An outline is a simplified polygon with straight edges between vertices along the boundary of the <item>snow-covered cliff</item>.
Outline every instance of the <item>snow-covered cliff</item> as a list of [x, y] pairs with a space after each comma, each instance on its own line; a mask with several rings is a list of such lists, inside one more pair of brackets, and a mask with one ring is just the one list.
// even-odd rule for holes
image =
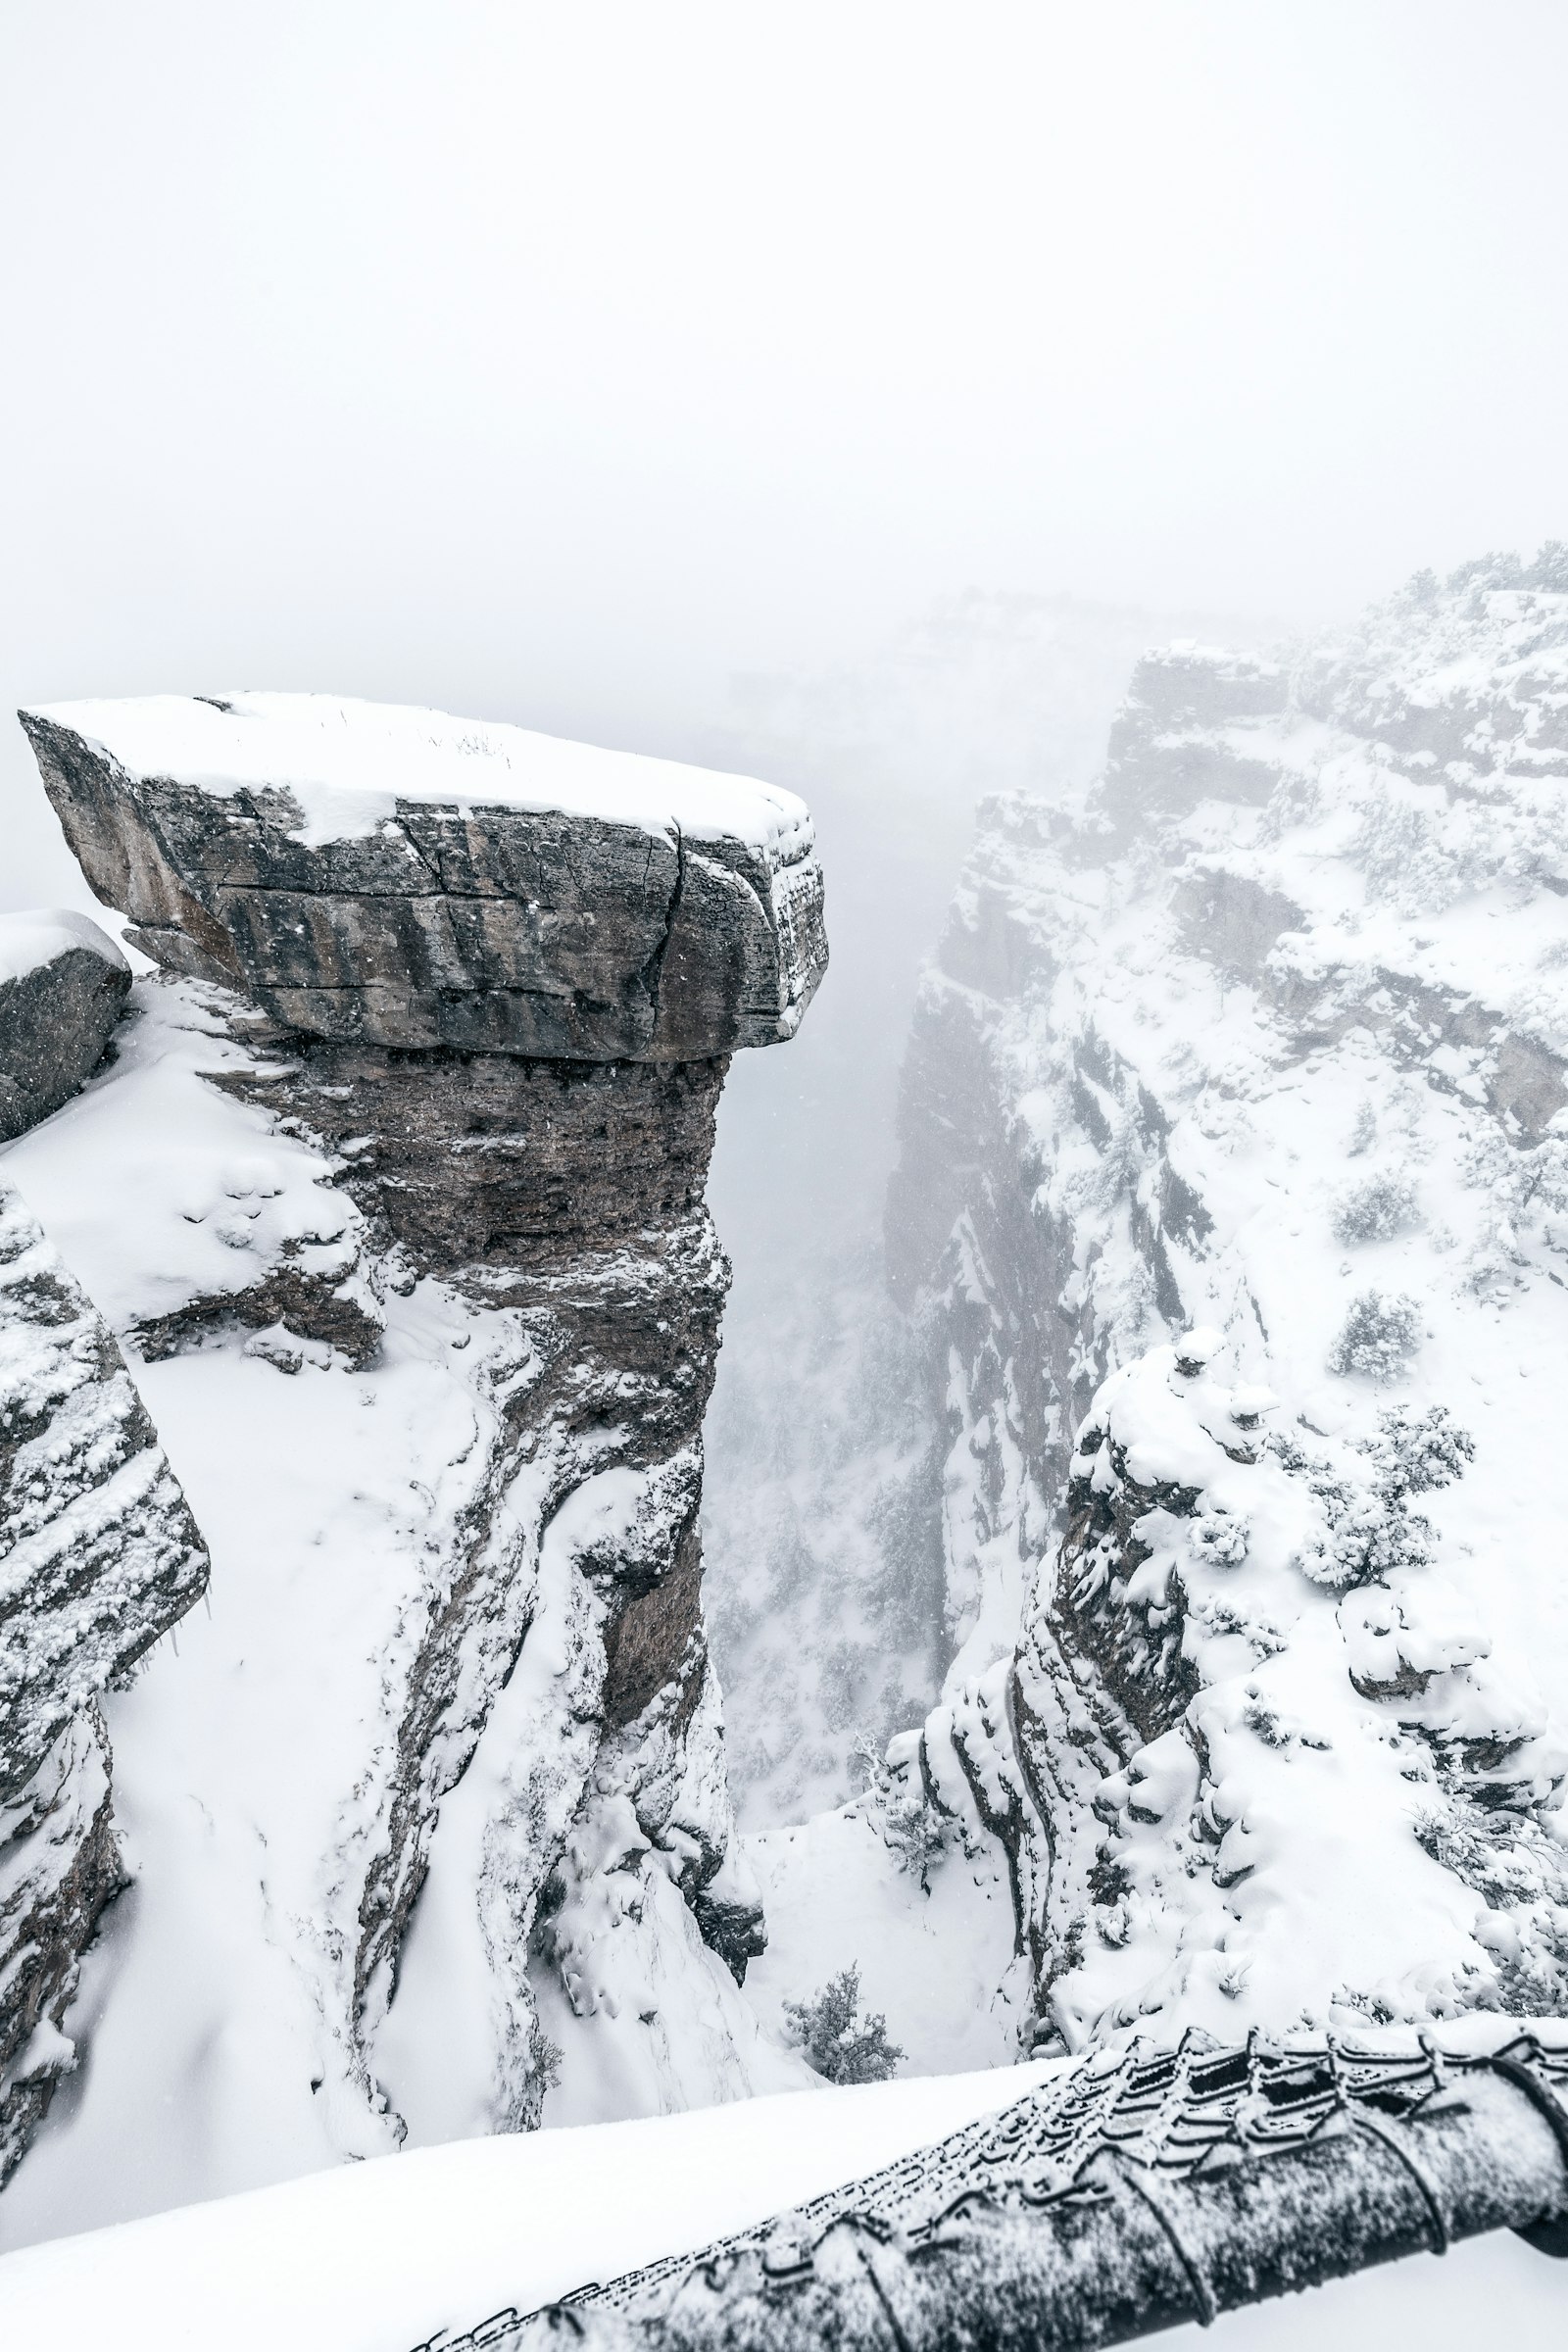
[[902, 1163], [889, 1201], [888, 1248], [897, 1293], [935, 1336], [928, 1374], [952, 1433], [942, 1517], [954, 1664], [937, 1713], [894, 1749], [898, 1783], [940, 1830], [1005, 1854], [1017, 1914], [1008, 1995], [1035, 2040], [1120, 2034], [1153, 2019], [1219, 2030], [1568, 2005], [1568, 1877], [1559, 1801], [1568, 1755], [1568, 1618], [1552, 1475], [1568, 1303], [1568, 553], [1549, 547], [1532, 565], [1497, 559], [1412, 585], [1344, 637], [1267, 660], [1182, 645], [1140, 665], [1099, 783], [1083, 797], [988, 802], [941, 953], [925, 983], [905, 1082]]
[[586, 2115], [653, 2111], [799, 2082], [804, 2067], [763, 2038], [737, 1986], [762, 1938], [757, 1891], [733, 1845], [719, 1706], [701, 1612], [702, 1430], [729, 1272], [702, 1196], [729, 1052], [793, 1034], [822, 969], [821, 888], [805, 807], [767, 788], [419, 714], [265, 696], [220, 705], [74, 706], [28, 718], [47, 782], [95, 886], [128, 912], [163, 971], [137, 980], [114, 1067], [10, 1149], [6, 1165], [127, 1354], [213, 1556], [212, 1606], [105, 1704], [131, 1896], [110, 1913], [72, 2019], [91, 2050], [6, 2194], [0, 2229], [12, 2240], [235, 2188], [395, 2145]]

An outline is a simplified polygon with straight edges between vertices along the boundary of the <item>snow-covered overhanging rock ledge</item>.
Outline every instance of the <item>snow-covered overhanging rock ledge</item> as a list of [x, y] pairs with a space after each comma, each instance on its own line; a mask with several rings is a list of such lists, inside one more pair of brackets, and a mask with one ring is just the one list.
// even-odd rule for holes
[[1081, 805], [992, 801], [916, 1018], [888, 1240], [897, 1284], [932, 1336], [932, 1394], [953, 1417], [943, 1520], [953, 1664], [941, 1709], [896, 1752], [907, 1791], [1006, 1851], [1018, 1918], [1012, 1998], [1044, 2044], [1125, 2034], [1152, 2016], [1216, 2032], [1568, 2007], [1568, 1860], [1563, 1828], [1568, 1633], [1556, 1472], [1568, 1333], [1568, 552], [1548, 548], [1535, 564], [1494, 561], [1412, 586], [1342, 638], [1274, 660], [1179, 647], [1141, 664], [1101, 782]]
[[756, 782], [431, 712], [309, 696], [250, 695], [213, 701], [172, 697], [62, 705], [21, 714], [53, 804], [94, 890], [132, 918], [135, 942], [166, 967], [242, 988], [282, 1022], [327, 1039], [396, 1048], [452, 1048], [592, 1060], [696, 1060], [793, 1035], [825, 964], [821, 883], [808, 811], [795, 796]]
[[37, 2234], [281, 2177], [345, 2155], [540, 2120], [657, 2110], [798, 2081], [805, 2069], [763, 2042], [735, 1984], [762, 1937], [757, 1891], [733, 1847], [719, 1707], [701, 1617], [701, 1434], [729, 1273], [702, 1197], [729, 1051], [792, 1035], [825, 963], [819, 872], [803, 805], [766, 787], [441, 717], [305, 698], [75, 706], [27, 718], [51, 793], [97, 891], [131, 916], [164, 975], [136, 983], [115, 1068], [12, 1150], [7, 1163], [74, 1269], [135, 1352], [141, 1386], [214, 1555], [212, 1603], [109, 1709], [135, 1902], [118, 1907], [82, 1980], [92, 2055], [0, 2206], [0, 2237]]

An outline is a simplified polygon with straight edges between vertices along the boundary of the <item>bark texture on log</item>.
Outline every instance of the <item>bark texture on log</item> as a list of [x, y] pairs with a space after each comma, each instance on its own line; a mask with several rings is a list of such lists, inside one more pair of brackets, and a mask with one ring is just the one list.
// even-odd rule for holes
[[1082, 2352], [1253, 2303], [1494, 2229], [1513, 2228], [1549, 2254], [1568, 2255], [1568, 2049], [1545, 2047], [1528, 2032], [1493, 2056], [1450, 2056], [1425, 2038], [1417, 2050], [1383, 2056], [1333, 2043], [1307, 2051], [1217, 2047], [1195, 2035], [1167, 2053], [1094, 2052], [1009, 2108], [858, 2183], [696, 2256], [670, 2259], [530, 2315], [500, 2312], [456, 2339], [440, 2333], [417, 2352], [536, 2352], [548, 2342], [668, 2352]]

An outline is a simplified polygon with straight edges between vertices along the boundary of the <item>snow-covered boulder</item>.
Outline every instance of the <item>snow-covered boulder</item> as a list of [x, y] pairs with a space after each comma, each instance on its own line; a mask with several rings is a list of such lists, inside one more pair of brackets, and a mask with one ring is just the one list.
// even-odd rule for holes
[[792, 794], [756, 782], [433, 712], [309, 696], [246, 695], [223, 700], [167, 697], [62, 705], [22, 714], [56, 810], [95, 891], [133, 919], [137, 944], [166, 966], [241, 988], [286, 1026], [332, 1039], [402, 1049], [436, 1047], [599, 1061], [702, 1059], [793, 1035], [826, 963], [821, 881], [808, 809]]
[[114, 1339], [11, 1185], [0, 1179], [0, 2181], [11, 2172], [74, 2050], [60, 2027], [76, 1984], [79, 1959], [104, 1907], [124, 1882], [110, 1816], [110, 1750], [99, 1700], [203, 1594], [209, 1566], [199, 1535]]
[[128, 964], [118, 947], [94, 922], [71, 911], [54, 910], [0, 915], [0, 1145], [23, 1133], [69, 1099], [100, 1063], [131, 985]]

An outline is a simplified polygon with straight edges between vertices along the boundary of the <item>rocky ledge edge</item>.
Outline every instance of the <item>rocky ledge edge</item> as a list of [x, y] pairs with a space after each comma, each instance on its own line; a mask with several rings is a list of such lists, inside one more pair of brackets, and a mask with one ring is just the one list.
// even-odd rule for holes
[[97, 896], [131, 918], [130, 941], [167, 968], [241, 990], [283, 1026], [335, 1041], [402, 1050], [439, 1047], [563, 1060], [677, 1062], [708, 1059], [792, 1037], [827, 964], [822, 879], [808, 808], [791, 793], [755, 781], [425, 710], [318, 696], [251, 694], [213, 699], [165, 696], [62, 704], [19, 712], [67, 838]]

